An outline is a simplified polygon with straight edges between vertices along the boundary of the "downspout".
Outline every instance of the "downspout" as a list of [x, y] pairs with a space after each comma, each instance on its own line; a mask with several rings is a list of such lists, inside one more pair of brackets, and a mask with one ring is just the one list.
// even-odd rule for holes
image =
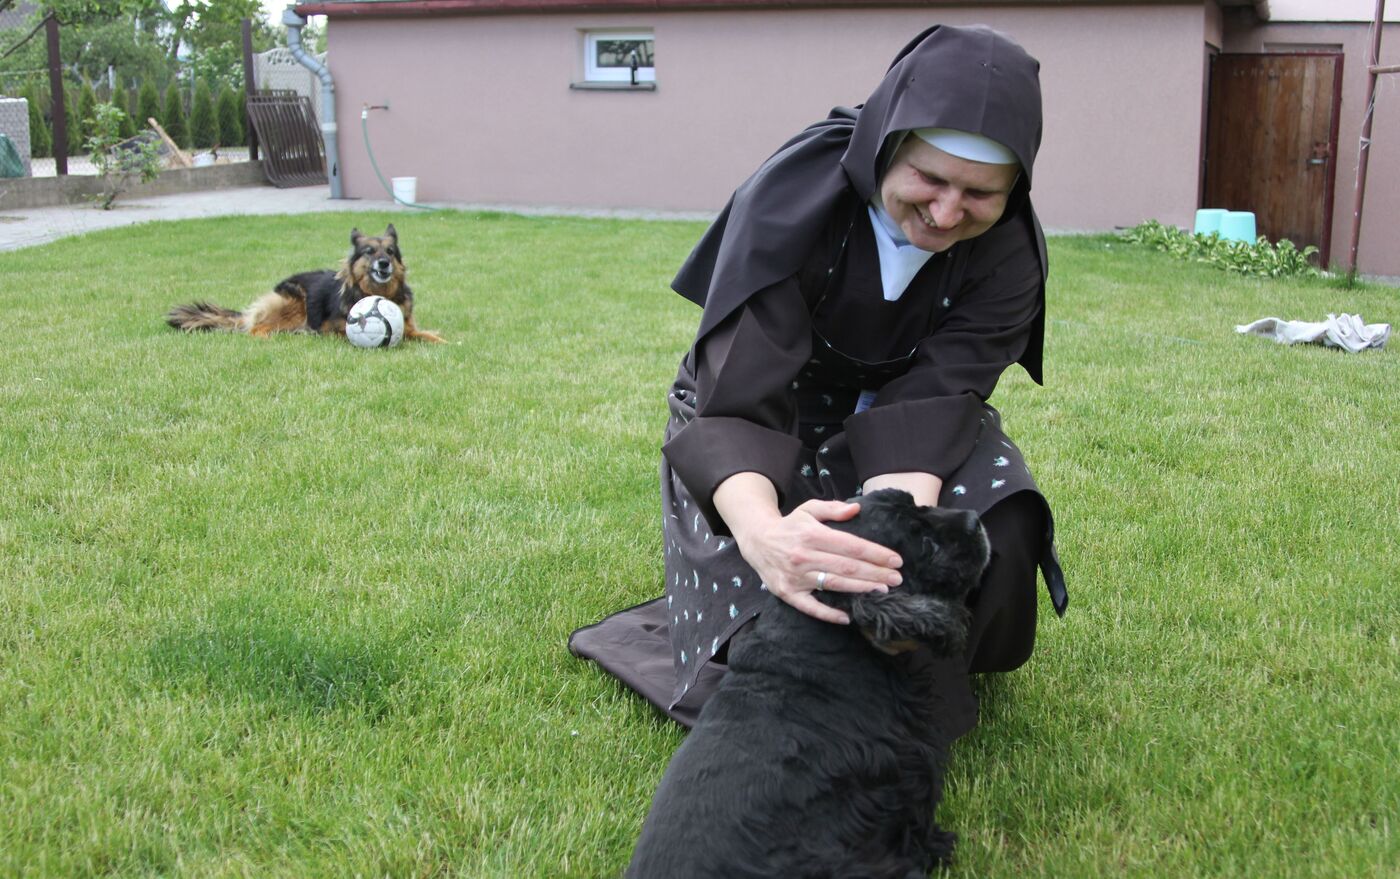
[[320, 125], [325, 147], [329, 181], [332, 199], [343, 199], [339, 164], [337, 128], [334, 97], [334, 84], [328, 68], [320, 63], [303, 49], [300, 30], [307, 24], [306, 19], [296, 14], [289, 6], [283, 13], [282, 22], [287, 29], [287, 39], [288, 47], [297, 61], [317, 76], [321, 84], [321, 105], [323, 112], [328, 118], [322, 120]]

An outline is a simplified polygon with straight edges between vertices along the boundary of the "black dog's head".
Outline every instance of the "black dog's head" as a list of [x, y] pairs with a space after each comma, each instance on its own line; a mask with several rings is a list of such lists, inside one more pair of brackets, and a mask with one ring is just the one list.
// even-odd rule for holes
[[342, 271], [342, 275], [349, 285], [365, 296], [378, 295], [397, 301], [399, 290], [403, 283], [406, 271], [398, 244], [398, 237], [394, 226], [390, 224], [382, 236], [375, 237], [363, 235], [358, 228], [352, 229], [350, 238], [352, 247]]
[[828, 523], [833, 527], [886, 546], [901, 555], [903, 582], [886, 593], [822, 593], [822, 601], [846, 610], [874, 646], [888, 653], [896, 653], [921, 643], [929, 645], [937, 655], [954, 655], [964, 651], [970, 615], [965, 602], [967, 594], [977, 586], [990, 558], [990, 546], [977, 514], [971, 511], [916, 505], [909, 493], [896, 489], [884, 489], [852, 500], [860, 505], [862, 511], [849, 521]]

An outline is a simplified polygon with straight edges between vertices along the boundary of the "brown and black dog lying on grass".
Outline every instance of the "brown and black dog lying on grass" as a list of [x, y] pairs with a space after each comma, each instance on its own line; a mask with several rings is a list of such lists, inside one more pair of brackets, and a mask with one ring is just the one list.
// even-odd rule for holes
[[347, 315], [356, 302], [367, 296], [380, 295], [398, 304], [404, 315], [404, 338], [433, 342], [445, 341], [434, 332], [418, 329], [413, 318], [413, 293], [405, 281], [405, 270], [395, 228], [391, 223], [381, 237], [364, 236], [357, 228], [351, 231], [352, 250], [338, 271], [318, 270], [292, 275], [276, 285], [273, 292], [262, 295], [242, 312], [205, 302], [176, 306], [165, 316], [169, 326], [188, 331], [211, 330], [245, 332], [257, 337], [282, 332], [303, 332], [345, 335]]

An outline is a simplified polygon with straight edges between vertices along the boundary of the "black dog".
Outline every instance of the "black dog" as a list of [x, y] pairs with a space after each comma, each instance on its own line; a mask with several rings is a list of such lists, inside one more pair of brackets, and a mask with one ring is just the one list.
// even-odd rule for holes
[[926, 643], [939, 656], [962, 655], [970, 616], [964, 601], [989, 562], [989, 542], [973, 512], [916, 506], [907, 492], [886, 489], [858, 499], [860, 514], [833, 526], [885, 545], [903, 557], [903, 583], [883, 594], [820, 593], [822, 602], [850, 613], [852, 626], [823, 624], [771, 596], [751, 632], [730, 643], [729, 672], [670, 763], [657, 791], [626, 875], [632, 879], [738, 877], [915, 879], [950, 860], [956, 837], [934, 824], [950, 738], [942, 725], [932, 665], [904, 661], [907, 647]]

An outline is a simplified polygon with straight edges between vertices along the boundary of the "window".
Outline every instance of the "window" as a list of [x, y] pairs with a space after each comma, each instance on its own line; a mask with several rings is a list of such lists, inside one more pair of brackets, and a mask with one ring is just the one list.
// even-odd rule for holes
[[620, 83], [630, 85], [655, 82], [654, 41], [652, 32], [586, 32], [584, 36], [584, 78], [586, 82]]

